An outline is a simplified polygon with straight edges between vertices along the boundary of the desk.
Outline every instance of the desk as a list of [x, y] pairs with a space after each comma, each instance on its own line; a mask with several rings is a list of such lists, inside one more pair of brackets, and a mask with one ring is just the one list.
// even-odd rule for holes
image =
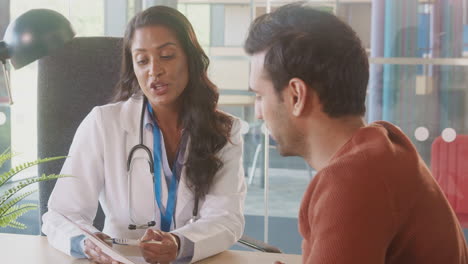
[[[64, 264], [87, 264], [91, 262], [84, 259], [75, 259], [49, 246], [46, 237], [38, 236], [11, 234], [0, 234], [1, 263], [16, 264], [30, 264], [28, 263], [43, 264], [57, 263]], [[250, 263], [254, 264], [272, 264], [275, 260], [279, 260], [288, 264], [297, 263], [301, 263], [301, 255], [280, 254], [240, 251], [231, 251], [229, 250], [198, 262], [198, 264], [212, 264], [216, 263], [229, 264], [246, 264]]]

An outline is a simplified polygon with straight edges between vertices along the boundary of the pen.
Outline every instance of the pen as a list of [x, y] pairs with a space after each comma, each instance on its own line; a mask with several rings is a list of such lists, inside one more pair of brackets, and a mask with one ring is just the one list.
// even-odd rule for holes
[[106, 241], [104, 242], [120, 245], [124, 245], [137, 246], [141, 243], [146, 243], [159, 244], [163, 243], [161, 241], [151, 240], [144, 240], [142, 241], [138, 239], [134, 239], [116, 238], [108, 238], [103, 240]]

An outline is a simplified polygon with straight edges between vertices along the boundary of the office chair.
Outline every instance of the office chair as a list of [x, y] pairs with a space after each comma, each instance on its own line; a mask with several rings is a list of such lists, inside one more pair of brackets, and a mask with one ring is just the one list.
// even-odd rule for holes
[[[118, 81], [120, 68], [122, 39], [106, 37], [91, 37], [87, 38], [75, 38], [57, 53], [39, 60], [38, 73], [38, 157], [62, 156], [67, 154], [76, 130], [81, 122], [94, 106], [108, 103], [112, 96], [113, 88]], [[39, 188], [40, 216], [47, 211], [47, 203], [52, 190], [55, 185], [55, 181], [40, 182]], [[38, 165], [39, 175], [60, 172], [63, 161]], [[102, 230], [104, 222], [104, 215], [100, 206], [94, 222], [97, 229]]]
[[[79, 37], [74, 39], [61, 50], [48, 57], [39, 60], [38, 79], [38, 157], [62, 156], [68, 153], [75, 132], [81, 122], [94, 106], [108, 103], [112, 96], [114, 88], [119, 78], [122, 42], [122, 38], [100, 37]], [[279, 249], [244, 235], [238, 243], [253, 249], [265, 252], [282, 253]], [[40, 213], [41, 217], [47, 210], [47, 203], [52, 190], [55, 185], [55, 181], [41, 182], [39, 187], [40, 205]], [[46, 174], [59, 173], [64, 161], [39, 165], [39, 175]], [[94, 221], [94, 226], [102, 231], [105, 217], [100, 206]]]
[[456, 214], [463, 228], [468, 228], [468, 199], [465, 198], [468, 196], [468, 161], [468, 135], [457, 135], [456, 139], [451, 142], [446, 142], [440, 136], [435, 139], [432, 145], [431, 158], [431, 170], [433, 175], [439, 184]]

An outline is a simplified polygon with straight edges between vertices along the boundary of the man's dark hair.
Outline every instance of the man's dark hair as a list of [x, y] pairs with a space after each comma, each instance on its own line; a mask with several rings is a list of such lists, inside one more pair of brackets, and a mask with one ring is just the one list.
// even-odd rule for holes
[[323, 106], [323, 111], [331, 117], [340, 117], [348, 115], [365, 115], [365, 99], [369, 73], [368, 58], [359, 38], [351, 27], [332, 14], [314, 9], [302, 3], [295, 3], [280, 7], [274, 12], [260, 16], [250, 26], [249, 34], [244, 47], [247, 53], [251, 55], [259, 52], [266, 51], [264, 67], [271, 80], [278, 95], [287, 85], [291, 78], [299, 78], [316, 91]]

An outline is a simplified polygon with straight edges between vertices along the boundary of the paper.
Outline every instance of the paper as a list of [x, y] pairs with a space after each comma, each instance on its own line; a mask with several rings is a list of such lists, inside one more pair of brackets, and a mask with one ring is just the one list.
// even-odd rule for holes
[[146, 264], [146, 262], [143, 257], [142, 257], [138, 247], [130, 246], [121, 246], [115, 245], [117, 246], [112, 247], [100, 239], [94, 234], [77, 224], [67, 217], [62, 215], [66, 220], [81, 230], [88, 240], [89, 239], [97, 246], [106, 254], [113, 259], [122, 263], [127, 264]]

